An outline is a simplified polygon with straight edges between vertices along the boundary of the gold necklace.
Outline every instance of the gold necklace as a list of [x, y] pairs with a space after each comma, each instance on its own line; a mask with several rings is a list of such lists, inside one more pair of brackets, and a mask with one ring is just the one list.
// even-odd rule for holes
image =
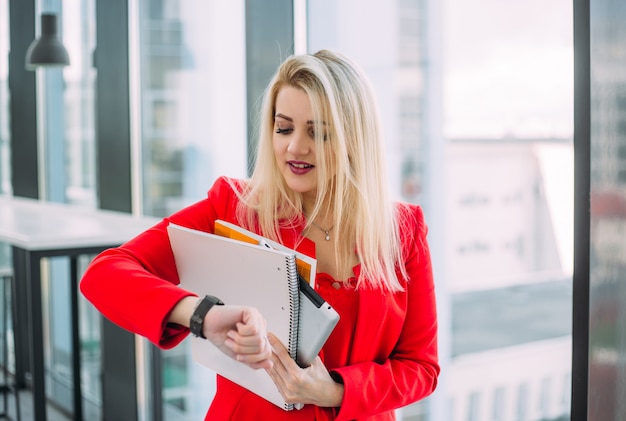
[[315, 223], [316, 222], [310, 221], [313, 226], [324, 232], [326, 241], [331, 241], [330, 232], [334, 227], [334, 225], [329, 228], [330, 229], [325, 229]]

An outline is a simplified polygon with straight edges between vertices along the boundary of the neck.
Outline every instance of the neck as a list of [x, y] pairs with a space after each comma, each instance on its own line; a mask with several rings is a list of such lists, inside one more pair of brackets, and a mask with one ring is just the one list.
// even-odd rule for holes
[[331, 215], [327, 214], [318, 214], [311, 218], [311, 214], [305, 211], [304, 210], [303, 214], [305, 218], [308, 222], [313, 223], [322, 228], [326, 230], [330, 229], [334, 224], [334, 222]]

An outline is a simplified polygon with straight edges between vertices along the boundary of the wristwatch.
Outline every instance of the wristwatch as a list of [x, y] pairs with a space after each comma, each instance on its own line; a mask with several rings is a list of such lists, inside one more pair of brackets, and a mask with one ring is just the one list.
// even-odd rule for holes
[[194, 336], [199, 337], [206, 339], [203, 333], [203, 327], [204, 319], [209, 310], [215, 305], [224, 305], [224, 303], [218, 298], [214, 296], [206, 295], [196, 306], [192, 315], [190, 319], [190, 331]]

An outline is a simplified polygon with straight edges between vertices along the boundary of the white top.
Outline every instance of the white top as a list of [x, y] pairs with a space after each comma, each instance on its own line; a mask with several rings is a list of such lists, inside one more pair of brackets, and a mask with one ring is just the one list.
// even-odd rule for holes
[[74, 205], [47, 202], [31, 199], [0, 195], [0, 242], [5, 242], [23, 249], [34, 251], [41, 250], [59, 250], [86, 247], [112, 246], [119, 245], [159, 222], [160, 218], [142, 217], [136, 217], [126, 213], [92, 209]]

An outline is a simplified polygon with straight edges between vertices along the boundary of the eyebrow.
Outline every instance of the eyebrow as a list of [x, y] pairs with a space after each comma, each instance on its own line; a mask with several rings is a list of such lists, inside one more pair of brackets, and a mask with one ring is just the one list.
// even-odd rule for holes
[[283, 114], [279, 113], [275, 114], [275, 118], [277, 118], [278, 117], [284, 119], [290, 122], [293, 122], [293, 119]]
[[[276, 115], [275, 113], [275, 118], [281, 118], [288, 121], [293, 123], [293, 119], [281, 113], [277, 113]], [[312, 120], [307, 120], [306, 124], [312, 125], [316, 123]], [[326, 125], [326, 122], [322, 122], [323, 125]]]

